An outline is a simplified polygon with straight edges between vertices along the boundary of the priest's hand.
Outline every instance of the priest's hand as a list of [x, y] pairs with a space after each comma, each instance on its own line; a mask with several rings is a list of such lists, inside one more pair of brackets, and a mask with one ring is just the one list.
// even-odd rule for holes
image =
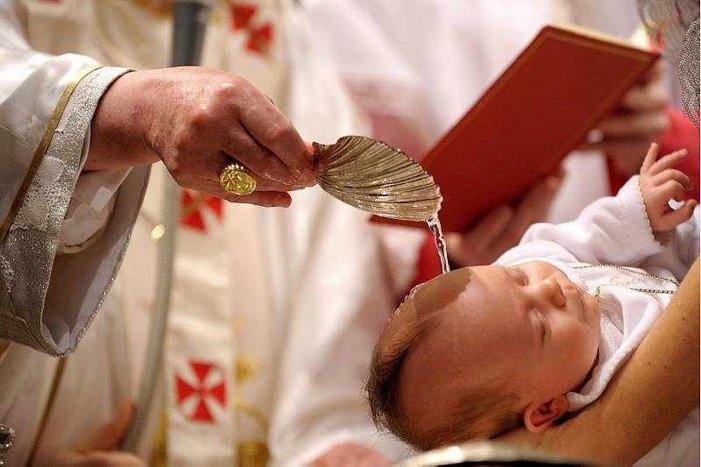
[[516, 245], [525, 232], [533, 223], [546, 221], [552, 201], [560, 186], [564, 177], [564, 171], [559, 169], [555, 173], [534, 184], [516, 207], [502, 205], [494, 208], [485, 215], [478, 223], [462, 234], [450, 233], [446, 235], [450, 262], [455, 268], [479, 265], [490, 264], [506, 251]]
[[348, 442], [336, 445], [324, 454], [312, 462], [308, 467], [333, 467], [342, 466], [365, 467], [388, 467], [392, 464], [382, 454], [368, 447], [358, 443]]
[[124, 434], [133, 414], [134, 406], [130, 401], [126, 401], [120, 408], [114, 420], [110, 423], [101, 427], [87, 438], [73, 448], [60, 452], [50, 459], [37, 459], [37, 465], [50, 465], [56, 467], [86, 467], [93, 466], [116, 467], [145, 467], [146, 465], [143, 461], [133, 454], [115, 450], [120, 440]]
[[[233, 201], [269, 206], [288, 206], [291, 201], [289, 191], [313, 185], [315, 180], [311, 153], [290, 122], [265, 95], [243, 78], [217, 70], [199, 67], [180, 67], [128, 73], [117, 79], [102, 97], [92, 122], [90, 148], [85, 170], [112, 169], [162, 161], [179, 185]], [[257, 190], [247, 196], [233, 196], [219, 186], [219, 175], [226, 166], [235, 161], [241, 162], [252, 173], [257, 182]]]
[[600, 150], [612, 159], [615, 169], [620, 173], [629, 177], [634, 175], [639, 171], [644, 157], [650, 144], [655, 141], [666, 131], [670, 124], [670, 120], [666, 108], [669, 101], [669, 95], [663, 75], [663, 65], [661, 60], [641, 78], [638, 83], [628, 90], [614, 110], [598, 124], [597, 129], [589, 133], [600, 141], [586, 143], [579, 148], [584, 149]]

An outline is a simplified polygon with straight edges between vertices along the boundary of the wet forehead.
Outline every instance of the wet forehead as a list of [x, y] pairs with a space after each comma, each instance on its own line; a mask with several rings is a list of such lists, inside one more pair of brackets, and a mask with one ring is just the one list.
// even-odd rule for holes
[[499, 266], [482, 266], [457, 270], [439, 277], [419, 287], [402, 305], [398, 314], [391, 321], [388, 327], [391, 335], [394, 329], [401, 330], [408, 322], [430, 319], [435, 323], [428, 327], [425, 337], [430, 342], [423, 348], [429, 347], [439, 355], [456, 345], [472, 347], [471, 342], [479, 346], [498, 339], [508, 339], [522, 341], [529, 332], [522, 330], [526, 320], [522, 304], [513, 292], [516, 288], [514, 281], [509, 275], [506, 268]]
[[531, 361], [534, 354], [530, 350], [536, 342], [525, 307], [514, 292], [519, 287], [506, 268], [499, 266], [470, 268], [452, 276], [430, 282], [410, 300], [413, 309], [415, 304], [425, 314], [431, 311], [442, 310], [420, 341], [410, 350], [404, 370], [406, 386], [409, 393], [415, 394], [426, 389], [427, 384], [433, 397], [446, 398], [458, 387], [467, 387], [476, 383], [476, 374], [488, 378], [498, 374], [512, 374], [527, 361]]
[[456, 389], [473, 385], [482, 377], [489, 379], [498, 374], [510, 374], [533, 355], [527, 349], [533, 341], [533, 335], [526, 326], [527, 318], [522, 307], [520, 313], [513, 308], [518, 305], [518, 300], [503, 287], [509, 279], [503, 267], [482, 270], [473, 267], [469, 281], [457, 280], [450, 285], [456, 288], [451, 290], [454, 299], [447, 304], [445, 309], [421, 341], [410, 353], [405, 374], [416, 391], [423, 385], [430, 385], [433, 396], [446, 398]]
[[467, 333], [474, 334], [476, 330], [488, 331], [502, 338], [511, 338], [526, 337], [527, 331], [522, 327], [527, 321], [524, 305], [515, 293], [517, 288], [515, 282], [510, 277], [506, 268], [498, 266], [474, 267], [468, 284], [463, 285], [462, 291], [453, 302], [449, 304], [448, 312], [444, 324], [448, 326], [457, 326]]
[[461, 294], [465, 291], [473, 276], [471, 268], [463, 268], [439, 276], [433, 280], [419, 287], [411, 298], [417, 314], [420, 317], [426, 317], [431, 313], [435, 312], [444, 308], [458, 300]]

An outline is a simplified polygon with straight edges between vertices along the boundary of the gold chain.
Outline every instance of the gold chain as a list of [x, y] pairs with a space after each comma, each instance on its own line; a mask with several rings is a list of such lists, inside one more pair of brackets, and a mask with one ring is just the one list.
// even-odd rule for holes
[[[609, 264], [599, 264], [601, 265], [578, 266], [574, 266], [573, 269], [611, 268], [617, 269], [623, 271], [645, 277], [654, 279], [671, 284], [677, 287], [680, 285], [676, 280], [661, 276], [651, 274], [628, 267]], [[676, 293], [676, 290], [645, 288], [623, 286], [631, 290], [637, 291], [642, 293], [651, 294], [672, 294]], [[611, 286], [615, 284], [612, 284], [597, 286], [594, 294], [594, 298], [599, 301], [602, 287]]]

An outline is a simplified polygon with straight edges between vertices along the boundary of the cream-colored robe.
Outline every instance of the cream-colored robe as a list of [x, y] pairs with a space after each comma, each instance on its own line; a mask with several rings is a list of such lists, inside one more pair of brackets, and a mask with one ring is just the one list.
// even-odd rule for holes
[[[386, 238], [404, 234], [367, 225], [367, 215], [340, 204], [316, 188], [295, 194], [292, 210], [268, 210], [224, 203], [221, 214], [204, 201], [184, 207], [191, 215], [195, 210], [204, 227], [179, 229], [175, 284], [160, 396], [154, 401], [151, 422], [139, 450], [144, 457], [177, 465], [259, 465], [269, 455], [271, 465], [302, 465], [341, 441], [356, 441], [392, 452], [369, 423], [361, 389], [371, 347], [398, 292], [408, 285], [420, 235], [406, 234], [401, 255], [386, 255]], [[23, 393], [12, 399], [3, 397], [16, 413], [36, 413], [21, 431], [15, 417], [18, 438], [11, 455], [24, 461], [35, 445], [35, 464], [49, 463], [55, 450], [73, 444], [111, 418], [120, 400], [136, 394], [153, 300], [160, 185], [163, 170], [158, 166], [134, 230], [132, 243], [114, 291], [76, 353], [66, 360], [48, 411], [47, 404], [55, 363], [40, 355], [30, 355], [45, 371], [31, 373], [43, 383], [25, 383]], [[284, 1], [262, 0], [247, 3], [218, 1], [207, 32], [203, 63], [245, 76], [283, 108], [307, 140], [329, 141], [358, 130], [358, 123], [333, 74], [329, 72], [313, 38], [314, 26]], [[143, 7], [147, 2], [119, 0], [65, 0], [58, 2], [24, 0], [18, 3], [25, 35], [34, 48], [56, 55], [68, 50], [91, 56], [103, 63], [140, 68], [167, 66], [171, 20], [167, 12]], [[18, 371], [28, 373], [22, 363], [31, 357], [18, 355]]]
[[128, 171], [114, 171], [80, 175], [89, 143], [90, 122], [99, 98], [111, 82], [128, 70], [117, 68], [98, 68], [93, 60], [75, 55], [49, 56], [33, 52], [22, 38], [19, 22], [11, 5], [3, 5], [0, 58], [2, 65], [2, 83], [0, 89], [0, 146], [3, 150], [0, 208], [0, 285], [0, 338], [24, 344], [53, 355], [65, 354], [73, 348], [101, 302], [114, 277], [138, 208], [148, 171], [144, 168]]

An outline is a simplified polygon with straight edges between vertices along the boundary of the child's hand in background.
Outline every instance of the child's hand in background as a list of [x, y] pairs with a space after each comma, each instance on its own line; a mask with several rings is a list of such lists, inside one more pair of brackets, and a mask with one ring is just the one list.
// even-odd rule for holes
[[669, 206], [669, 201], [673, 199], [679, 201], [686, 190], [692, 190], [691, 178], [681, 171], [673, 168], [686, 156], [688, 152], [684, 149], [668, 154], [657, 160], [658, 152], [658, 145], [653, 142], [645, 157], [640, 172], [640, 187], [644, 203], [653, 232], [660, 233], [669, 231], [690, 218], [697, 203], [695, 200], [685, 200], [677, 210]]

